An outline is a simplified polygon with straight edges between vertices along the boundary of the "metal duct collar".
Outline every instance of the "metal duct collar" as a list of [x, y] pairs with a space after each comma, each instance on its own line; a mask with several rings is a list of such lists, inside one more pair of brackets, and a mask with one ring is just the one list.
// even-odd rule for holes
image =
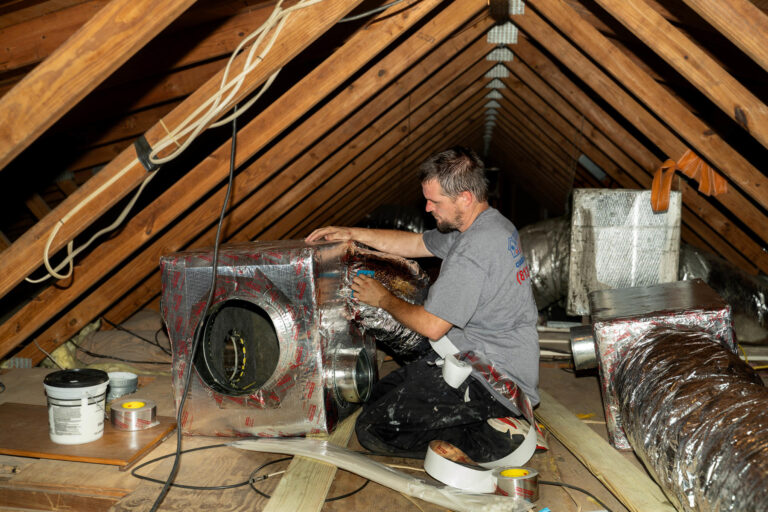
[[351, 403], [361, 403], [367, 401], [370, 396], [372, 386], [374, 382], [374, 371], [372, 362], [365, 348], [343, 348], [337, 350], [334, 355], [331, 379], [334, 391], [339, 399]]
[[575, 370], [586, 370], [598, 367], [596, 348], [592, 325], [584, 325], [570, 328], [570, 338], [571, 348]]

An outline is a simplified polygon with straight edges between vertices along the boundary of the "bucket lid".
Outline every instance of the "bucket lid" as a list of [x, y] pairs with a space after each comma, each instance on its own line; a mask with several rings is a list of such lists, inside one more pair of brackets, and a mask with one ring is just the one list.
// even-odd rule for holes
[[70, 369], [54, 372], [47, 375], [44, 379], [44, 384], [52, 387], [69, 388], [73, 388], [90, 387], [110, 381], [107, 373], [101, 370], [91, 369]]

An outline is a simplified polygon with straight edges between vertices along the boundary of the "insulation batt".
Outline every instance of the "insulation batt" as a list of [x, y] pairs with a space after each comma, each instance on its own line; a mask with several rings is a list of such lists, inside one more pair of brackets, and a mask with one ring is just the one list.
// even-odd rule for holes
[[709, 334], [698, 330], [673, 330], [660, 328], [647, 332], [629, 348], [615, 372], [615, 381], [626, 433], [634, 449], [671, 499], [681, 510], [710, 512], [733, 511], [768, 511], [768, 392], [755, 371]]

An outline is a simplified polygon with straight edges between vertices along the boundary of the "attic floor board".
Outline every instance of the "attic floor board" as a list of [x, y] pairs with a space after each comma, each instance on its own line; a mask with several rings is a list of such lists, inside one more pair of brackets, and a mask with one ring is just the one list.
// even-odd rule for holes
[[[35, 510], [61, 510], [62, 506], [71, 509], [92, 511], [111, 510], [116, 511], [147, 510], [158, 491], [159, 485], [137, 481], [127, 473], [105, 465], [0, 456], [0, 510], [28, 509]], [[209, 485], [246, 479], [255, 465], [281, 457], [269, 454], [243, 453], [230, 447], [192, 454], [183, 461], [178, 481]], [[589, 426], [606, 438], [597, 376], [578, 377], [561, 370], [555, 363], [541, 363], [541, 387], [576, 414], [595, 414], [587, 419]], [[548, 436], [550, 450], [536, 455], [528, 464], [538, 470], [542, 480], [562, 481], [590, 490], [614, 512], [627, 511], [611, 494], [569, 451], [552, 436]], [[172, 489], [160, 510], [262, 510], [268, 502], [246, 487], [227, 491], [206, 492]], [[322, 511], [352, 511], [381, 512], [394, 510], [436, 512], [446, 509], [418, 500], [411, 501], [391, 489], [370, 482], [362, 491], [342, 500], [326, 502]], [[3, 371], [0, 378], [8, 390], [0, 395], [0, 402], [45, 403], [42, 387], [42, 377], [52, 370], [36, 369]], [[539, 499], [534, 511], [548, 507], [555, 512], [597, 511], [604, 509], [581, 493], [557, 487], [541, 486]], [[159, 414], [171, 414], [170, 385], [163, 382], [169, 377], [158, 377], [149, 381], [138, 393], [157, 395]], [[359, 476], [339, 470], [327, 495], [333, 497], [356, 489], [364, 482]], [[377, 457], [380, 462], [416, 467], [412, 474], [423, 477], [420, 460]], [[220, 443], [221, 438], [185, 437], [185, 448]], [[150, 458], [171, 452], [176, 444], [174, 435], [146, 457]], [[147, 473], [161, 477], [168, 472], [169, 464], [161, 463]], [[261, 491], [273, 492], [279, 480], [277, 476], [262, 483]], [[353, 435], [348, 446], [353, 449], [362, 449]], [[275, 472], [288, 466], [286, 462], [269, 469]], [[639, 465], [632, 453], [624, 455]], [[384, 372], [393, 368], [395, 363], [387, 363]]]

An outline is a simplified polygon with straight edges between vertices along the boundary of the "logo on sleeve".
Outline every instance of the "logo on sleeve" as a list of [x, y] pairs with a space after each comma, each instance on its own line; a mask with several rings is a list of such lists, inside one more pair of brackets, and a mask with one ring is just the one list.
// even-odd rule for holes
[[521, 284], [530, 277], [530, 272], [520, 245], [519, 235], [516, 231], [513, 236], [508, 237], [508, 251], [511, 253], [515, 263], [515, 268], [518, 269], [516, 273], [516, 279], [519, 284]]

